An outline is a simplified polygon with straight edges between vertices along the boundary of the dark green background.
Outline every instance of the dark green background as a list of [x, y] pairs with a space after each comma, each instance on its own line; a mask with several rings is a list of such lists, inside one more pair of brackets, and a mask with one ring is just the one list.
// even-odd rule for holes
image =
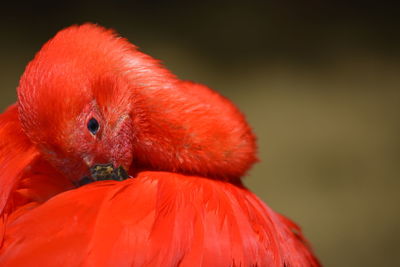
[[400, 75], [399, 7], [384, 1], [313, 1], [234, 2], [132, 1], [86, 2], [70, 1], [68, 5], [36, 2], [31, 4], [17, 3], [13, 6], [2, 6], [0, 22], [0, 106], [2, 110], [15, 100], [15, 89], [26, 64], [47, 40], [63, 27], [88, 21], [114, 28], [147, 53], [162, 60], [179, 77], [205, 83], [233, 100], [247, 116], [259, 139], [259, 154], [262, 161], [253, 168], [246, 180], [247, 185], [272, 207], [293, 219], [301, 225], [325, 266], [399, 266], [400, 238], [399, 230], [400, 142], [399, 112], [400, 98]]

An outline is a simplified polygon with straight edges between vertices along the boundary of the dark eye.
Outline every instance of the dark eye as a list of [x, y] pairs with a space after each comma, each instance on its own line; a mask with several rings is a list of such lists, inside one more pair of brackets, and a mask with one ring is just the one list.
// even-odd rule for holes
[[91, 118], [88, 122], [87, 127], [90, 132], [94, 135], [97, 133], [100, 127], [99, 123], [98, 122], [95, 118]]

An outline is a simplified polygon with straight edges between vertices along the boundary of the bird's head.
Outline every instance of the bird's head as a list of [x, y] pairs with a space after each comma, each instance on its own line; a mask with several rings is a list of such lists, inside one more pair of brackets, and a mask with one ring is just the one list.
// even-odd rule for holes
[[117, 37], [113, 32], [91, 24], [86, 24], [81, 26], [73, 26], [61, 31], [41, 49], [26, 69], [21, 79], [18, 91], [18, 100], [20, 119], [25, 133], [41, 152], [44, 158], [66, 176], [75, 181], [90, 173], [90, 169], [101, 164], [108, 164], [116, 168], [121, 167], [127, 171], [133, 168], [173, 171], [213, 177], [229, 178], [241, 176], [255, 160], [255, 151], [254, 137], [242, 116], [229, 101], [203, 86], [181, 81], [159, 65], [157, 61], [137, 50], [134, 46], [124, 39]]
[[82, 28], [74, 27], [60, 33], [43, 47], [32, 62], [28, 66], [21, 80], [18, 90], [20, 118], [25, 131], [32, 141], [42, 152], [44, 157], [63, 173], [75, 180], [87, 173], [89, 168], [97, 164], [111, 164], [129, 169], [132, 161], [132, 143], [134, 135], [131, 110], [133, 104], [131, 91], [127, 80], [121, 75], [116, 56], [111, 52], [117, 52], [115, 46], [121, 50], [128, 49], [115, 43], [112, 36], [102, 29], [87, 25]]

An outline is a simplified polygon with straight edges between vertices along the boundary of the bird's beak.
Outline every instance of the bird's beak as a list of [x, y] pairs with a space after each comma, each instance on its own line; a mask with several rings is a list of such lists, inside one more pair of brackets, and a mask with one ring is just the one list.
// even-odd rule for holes
[[117, 167], [116, 169], [112, 163], [107, 163], [109, 164], [95, 164], [91, 167], [90, 168], [90, 176], [86, 176], [84, 177], [80, 180], [78, 185], [84, 185], [92, 182], [104, 180], [112, 180], [121, 181], [126, 179], [130, 177], [129, 176], [126, 170], [121, 166]]
[[116, 169], [112, 163], [107, 163], [109, 164], [96, 164], [94, 165], [90, 168], [91, 176], [94, 180], [114, 180], [121, 181], [126, 179], [129, 177], [125, 169], [121, 166], [117, 167]]

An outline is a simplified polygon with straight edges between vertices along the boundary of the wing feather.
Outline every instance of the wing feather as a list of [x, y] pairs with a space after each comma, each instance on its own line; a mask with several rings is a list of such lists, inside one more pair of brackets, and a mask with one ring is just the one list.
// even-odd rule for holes
[[0, 254], [0, 266], [15, 266], [28, 262], [32, 265], [49, 266], [74, 266], [78, 265], [89, 266], [285, 266], [319, 266], [303, 238], [298, 227], [287, 219], [271, 210], [253, 194], [244, 188], [220, 181], [165, 172], [141, 172], [137, 177], [120, 182], [110, 181], [98, 182], [59, 194], [13, 221], [9, 221], [5, 235], [5, 241]]

